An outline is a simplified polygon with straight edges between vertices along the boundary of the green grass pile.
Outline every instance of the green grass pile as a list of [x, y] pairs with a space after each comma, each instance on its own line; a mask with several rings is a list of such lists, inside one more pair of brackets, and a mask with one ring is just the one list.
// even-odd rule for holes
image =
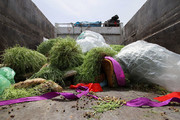
[[39, 71], [40, 68], [47, 62], [47, 58], [42, 54], [36, 51], [28, 49], [28, 48], [18, 46], [14, 46], [16, 47], [10, 48], [5, 50], [4, 54], [2, 55], [3, 59], [3, 64], [8, 67], [12, 68], [16, 73], [16, 76], [21, 76], [25, 74], [31, 73], [35, 73], [35, 72]]
[[110, 47], [114, 50], [118, 52], [125, 46], [123, 45], [110, 45]]
[[54, 66], [63, 71], [64, 70], [72, 68], [79, 66], [83, 63], [83, 56], [82, 51], [80, 47], [73, 38], [72, 38], [69, 37], [65, 38], [60, 41], [56, 42], [56, 43], [52, 48], [50, 52], [50, 58], [49, 56], [50, 62], [50, 63], [53, 67]]
[[26, 97], [37, 96], [50, 92], [54, 92], [53, 87], [53, 85], [51, 81], [47, 81], [44, 83], [40, 84], [33, 87], [23, 88], [14, 88], [14, 87], [12, 84], [9, 88], [5, 89], [1, 97], [2, 100], [5, 100], [14, 99]]
[[2, 95], [1, 99], [4, 100], [15, 99], [25, 97], [35, 96], [40, 95], [40, 94], [41, 93], [33, 88], [24, 89], [26, 88], [19, 89], [15, 89], [12, 85], [10, 88], [5, 89]]
[[59, 38], [50, 39], [41, 43], [37, 48], [37, 51], [46, 56], [49, 56], [49, 52], [56, 42], [62, 40], [62, 38], [58, 37]]
[[44, 67], [36, 73], [31, 76], [30, 79], [37, 78], [43, 78], [47, 80], [51, 80], [61, 85], [61, 86], [65, 86], [65, 84], [63, 80], [63, 76], [64, 72], [60, 70], [56, 67], [49, 65], [45, 67]]
[[[77, 83], [79, 82], [90, 83], [96, 83], [95, 78], [101, 74], [101, 66], [102, 60], [103, 60], [105, 56], [109, 56], [113, 57], [117, 52], [109, 48], [101, 47], [96, 47], [98, 48], [94, 48], [89, 51], [85, 57], [84, 60], [83, 64], [79, 67], [78, 68], [78, 73], [75, 78]], [[97, 79], [98, 81], [98, 78]]]

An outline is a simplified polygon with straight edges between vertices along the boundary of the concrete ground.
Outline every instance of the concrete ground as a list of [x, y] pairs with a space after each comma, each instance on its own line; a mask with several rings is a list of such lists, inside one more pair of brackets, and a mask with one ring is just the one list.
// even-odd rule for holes
[[[0, 120], [87, 120], [85, 119], [94, 120], [153, 120], [151, 119], [158, 120], [179, 120], [180, 118], [180, 106], [179, 104], [175, 106], [153, 107], [155, 108], [149, 107], [133, 107], [123, 106], [116, 109], [101, 113], [91, 114], [95, 111], [90, 107], [97, 104], [97, 100], [91, 99], [90, 98], [85, 96], [78, 100], [72, 101], [67, 100], [62, 97], [59, 96], [50, 100], [46, 100], [31, 102], [22, 103], [4, 106], [0, 106]], [[96, 94], [99, 96], [112, 96], [119, 97], [124, 100], [128, 101], [132, 99], [134, 99], [138, 97], [147, 97], [151, 99], [155, 97], [160, 96], [159, 95], [152, 93], [130, 90], [115, 89], [105, 88], [103, 92], [100, 92]], [[72, 90], [65, 90], [68, 92], [72, 92]]]

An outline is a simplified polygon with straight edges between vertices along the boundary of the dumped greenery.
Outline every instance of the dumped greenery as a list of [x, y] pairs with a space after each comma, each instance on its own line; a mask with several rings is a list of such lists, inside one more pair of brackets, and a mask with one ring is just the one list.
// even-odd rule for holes
[[40, 84], [33, 87], [31, 86], [25, 88], [21, 87], [23, 88], [14, 88], [16, 87], [12, 85], [10, 88], [5, 89], [2, 95], [2, 99], [4, 100], [15, 99], [25, 97], [38, 96], [49, 92], [59, 92], [57, 91], [56, 91], [57, 85], [57, 84], [51, 81], [47, 81], [45, 82]]
[[53, 66], [49, 65], [45, 66], [47, 67], [44, 67], [41, 69], [36, 73], [31, 76], [30, 79], [37, 78], [43, 78], [47, 80], [51, 80], [55, 82], [60, 84], [61, 86], [65, 86], [65, 84], [63, 80], [63, 76], [64, 72]]
[[98, 48], [94, 48], [89, 51], [85, 57], [84, 60], [83, 64], [77, 69], [78, 73], [76, 77], [75, 78], [77, 83], [81, 82], [88, 83], [92, 83], [90, 82], [96, 83], [98, 81], [98, 77], [101, 73], [101, 66], [102, 60], [103, 60], [105, 56], [113, 56], [117, 53], [115, 51], [109, 48], [101, 47], [96, 47]]
[[3, 94], [2, 95], [2, 99], [4, 100], [15, 99], [25, 97], [35, 96], [40, 95], [40, 94], [41, 93], [33, 88], [24, 89], [26, 88], [19, 89], [15, 89], [12, 85], [10, 88], [4, 90]]
[[37, 48], [37, 51], [46, 56], [49, 56], [49, 52], [51, 49], [55, 44], [57, 42], [63, 39], [59, 37], [58, 38], [50, 39], [41, 43]]
[[47, 61], [46, 57], [42, 54], [36, 51], [28, 49], [28, 48], [18, 46], [14, 46], [16, 47], [10, 48], [5, 50], [4, 54], [2, 55], [3, 57], [3, 64], [8, 67], [12, 68], [16, 73], [17, 76], [19, 76], [29, 73], [34, 73], [38, 71], [39, 71], [39, 70]]
[[82, 53], [82, 51], [80, 47], [73, 38], [68, 37], [66, 38], [65, 38], [60, 41], [56, 42], [56, 45], [53, 46], [50, 52], [50, 63], [51, 65], [56, 67], [61, 70], [64, 70], [79, 66], [83, 63], [83, 57], [84, 57]]
[[110, 45], [110, 47], [114, 50], [118, 52], [125, 46], [123, 45]]

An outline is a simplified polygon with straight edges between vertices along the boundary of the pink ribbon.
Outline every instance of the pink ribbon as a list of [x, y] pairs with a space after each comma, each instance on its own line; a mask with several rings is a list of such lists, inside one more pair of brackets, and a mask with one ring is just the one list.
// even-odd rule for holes
[[144, 97], [139, 97], [141, 98], [138, 98], [131, 100], [127, 102], [126, 103], [127, 106], [135, 107], [148, 106], [155, 107], [159, 107], [167, 105], [171, 102], [179, 102], [180, 104], [180, 99], [175, 97], [172, 98], [162, 102], [156, 102]]
[[75, 90], [78, 92], [80, 92], [80, 94], [76, 95], [72, 93], [65, 93], [55, 92], [51, 92], [44, 94], [40, 96], [27, 97], [23, 98], [14, 99], [10, 100], [0, 101], [0, 106], [13, 104], [18, 103], [26, 102], [31, 101], [37, 101], [49, 99], [53, 98], [57, 96], [61, 95], [65, 97], [67, 99], [73, 100], [74, 99], [78, 99], [82, 96], [84, 95], [92, 97], [96, 99], [98, 99], [98, 97], [93, 95], [88, 95], [89, 91], [88, 87], [84, 87], [80, 86]]

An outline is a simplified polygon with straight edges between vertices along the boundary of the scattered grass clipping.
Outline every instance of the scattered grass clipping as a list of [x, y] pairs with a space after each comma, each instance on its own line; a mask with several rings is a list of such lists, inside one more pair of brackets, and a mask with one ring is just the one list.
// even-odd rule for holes
[[10, 48], [5, 50], [4, 54], [2, 55], [3, 57], [3, 64], [6, 66], [11, 68], [15, 71], [17, 76], [22, 75], [29, 73], [34, 73], [38, 71], [39, 71], [40, 68], [47, 62], [47, 58], [42, 54], [36, 51], [28, 49], [28, 48], [18, 46], [14, 46], [16, 47]]
[[125, 104], [126, 104], [125, 100], [121, 100], [120, 98], [117, 98], [113, 96], [114, 97], [106, 96], [102, 98], [99, 98], [99, 102], [98, 100], [97, 105], [93, 106], [92, 107], [93, 110], [95, 111], [94, 114], [98, 113], [102, 113], [110, 110], [115, 110], [115, 109], [120, 107], [124, 105]]
[[59, 38], [50, 39], [41, 43], [37, 48], [37, 51], [46, 56], [49, 56], [49, 52], [53, 46], [54, 46], [56, 42], [62, 40], [62, 38], [58, 37]]
[[118, 52], [125, 46], [123, 45], [110, 45], [110, 47], [114, 50]]
[[68, 37], [66, 38], [65, 38], [60, 41], [56, 42], [56, 45], [53, 46], [50, 52], [50, 63], [53, 67], [54, 66], [63, 71], [64, 70], [72, 68], [79, 66], [83, 63], [83, 56], [82, 51], [80, 47], [73, 38]]
[[[87, 54], [84, 59], [84, 61], [82, 65], [76, 69], [78, 72], [77, 77], [76, 75], [75, 79], [77, 83], [81, 82], [88, 83], [96, 83], [98, 78], [97, 75], [98, 77], [101, 73], [101, 66], [102, 60], [103, 60], [105, 56], [111, 56], [111, 57], [115, 55], [117, 52], [109, 48], [103, 47], [96, 47], [98, 48], [94, 48], [90, 50]], [[97, 78], [95, 81], [96, 76]]]

